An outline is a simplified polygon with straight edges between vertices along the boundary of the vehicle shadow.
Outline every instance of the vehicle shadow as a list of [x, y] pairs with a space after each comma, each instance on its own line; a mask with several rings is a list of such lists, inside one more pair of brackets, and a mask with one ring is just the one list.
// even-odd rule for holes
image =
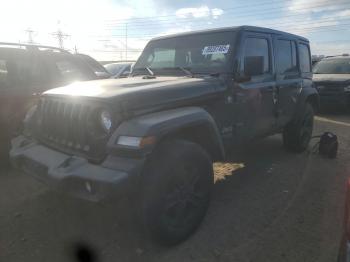
[[76, 245], [84, 243], [94, 250], [99, 261], [184, 261], [205, 258], [209, 260], [217, 258], [219, 252], [229, 244], [228, 248], [237, 247], [265, 229], [283, 210], [295, 191], [302, 176], [302, 171], [306, 163], [306, 154], [296, 155], [286, 152], [281, 145], [281, 139], [278, 135], [270, 138], [254, 143], [243, 149], [232, 153], [226, 162], [214, 164], [215, 182], [211, 205], [206, 217], [196, 233], [185, 242], [175, 247], [170, 248], [155, 244], [148, 238], [134, 216], [137, 206], [126, 200], [118, 201], [104, 205], [91, 203], [68, 197], [48, 190], [39, 195], [34, 199], [28, 200], [23, 208], [23, 219], [12, 221], [12, 225], [17, 231], [22, 232], [26, 241], [13, 243], [12, 249], [21, 250], [19, 254], [12, 255], [18, 260], [18, 255], [32, 254], [25, 261], [71, 261], [75, 261], [72, 250]]

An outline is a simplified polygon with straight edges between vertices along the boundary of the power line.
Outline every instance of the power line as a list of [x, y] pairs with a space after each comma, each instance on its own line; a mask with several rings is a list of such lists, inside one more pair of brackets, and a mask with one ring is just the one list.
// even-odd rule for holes
[[[284, 24], [283, 23], [279, 24], [278, 28], [283, 28], [288, 27], [289, 31], [294, 30], [299, 31], [297, 32], [302, 32], [306, 33], [315, 30], [317, 31], [317, 29], [327, 27], [347, 26], [350, 25], [349, 23], [337, 24], [331, 25], [315, 26], [311, 26], [314, 24], [310, 23], [306, 23], [305, 26], [310, 26], [308, 27], [297, 27], [300, 25], [296, 22], [292, 23]], [[153, 33], [155, 34], [147, 33], [149, 34], [130, 34], [128, 35], [129, 39], [131, 37], [140, 39], [144, 38], [151, 39], [151, 37], [159, 36], [161, 35]], [[91, 37], [99, 37], [103, 38], [108, 37], [115, 37], [120, 38], [125, 37], [125, 35], [119, 34], [112, 34], [108, 36], [106, 35], [88, 35]], [[346, 19], [343, 20], [345, 21], [350, 20], [350, 18]], [[292, 28], [293, 25], [296, 25], [296, 28]], [[265, 24], [266, 27], [270, 24]]]
[[[273, 13], [271, 14], [278, 13], [280, 14], [280, 11], [286, 9], [283, 7], [277, 7], [273, 8], [268, 8], [256, 10], [254, 10], [259, 12], [238, 12], [240, 13], [233, 18], [242, 17], [253, 16], [262, 14], [263, 15]], [[293, 11], [302, 11], [313, 10], [317, 8], [327, 7], [335, 4], [331, 1], [325, 1], [320, 4], [307, 7], [293, 9]], [[158, 19], [157, 17], [157, 20], [148, 22], [138, 22], [138, 26], [157, 25], [159, 26], [159, 23], [165, 24], [163, 22], [174, 23], [174, 19]], [[220, 21], [222, 18], [222, 16], [231, 14], [231, 13], [236, 11], [236, 8], [232, 7], [234, 8], [229, 8], [225, 9], [221, 17], [220, 15]], [[191, 21], [195, 18], [190, 17], [188, 18], [179, 18], [182, 21], [175, 21], [178, 22], [186, 22]], [[338, 6], [347, 6], [350, 4], [343, 2], [345, 3], [340, 3], [336, 5]], [[340, 8], [338, 8], [330, 11], [344, 10], [344, 7]], [[202, 17], [200, 18], [196, 18], [197, 19], [207, 19], [212, 17]], [[106, 25], [109, 26], [107, 25], [113, 26], [113, 23], [111, 23]], [[298, 14], [295, 15], [306, 15], [302, 13]], [[172, 15], [176, 18], [178, 18], [176, 15]], [[128, 21], [129, 25], [132, 22]]]
[[[310, 26], [312, 27], [310, 28], [317, 28], [321, 26], [312, 26], [318, 24], [316, 25], [332, 22], [349, 22], [350, 18], [346, 17], [340, 19], [336, 19], [336, 17], [330, 17], [324, 19], [318, 20], [314, 22], [310, 21], [306, 21], [303, 19], [286, 22], [279, 23], [278, 26], [280, 28], [283, 26], [297, 25], [299, 28], [301, 25]], [[157, 34], [129, 34], [129, 37], [132, 36], [139, 38], [148, 38], [148, 36], [153, 36]], [[112, 34], [108, 36], [118, 37], [117, 36], [123, 37], [122, 36], [124, 35], [118, 34]], [[88, 36], [95, 37], [105, 37], [107, 36], [97, 35], [90, 35]], [[272, 23], [268, 23], [264, 24], [264, 26], [268, 26], [273, 25], [275, 24], [271, 22]], [[341, 26], [344, 24], [337, 24], [337, 26]]]
[[[243, 5], [241, 5], [219, 8], [224, 11], [231, 10], [235, 10], [243, 8], [249, 8], [249, 9], [253, 8], [257, 6], [265, 5], [273, 3], [280, 3], [284, 4], [287, 2], [292, 2], [295, 0], [283, 0], [285, 1], [277, 0], [273, 1], [269, 0], [271, 1], [266, 1], [254, 4], [254, 5], [249, 4]], [[159, 18], [166, 18], [171, 17], [175, 18], [179, 16], [176, 14], [172, 14], [168, 15], [152, 16], [140, 17], [136, 17], [128, 19], [128, 23], [131, 23], [134, 19], [134, 21], [143, 20], [156, 19], [155, 23], [156, 22], [160, 21]], [[107, 19], [106, 22], [111, 21], [116, 21], [116, 22], [120, 21], [124, 21], [125, 20], [111, 19]], [[206, 14], [208, 10], [205, 10], [200, 12], [196, 12], [196, 14]], [[327, 0], [320, 3], [330, 3], [334, 4], [334, 1], [331, 1]], [[300, 9], [293, 9], [296, 10], [303, 10], [306, 8], [304, 7]], [[310, 8], [314, 8], [319, 6], [313, 6]], [[144, 21], [140, 21], [140, 23], [144, 23]], [[343, 3], [337, 3], [339, 4], [337, 5], [341, 4]]]

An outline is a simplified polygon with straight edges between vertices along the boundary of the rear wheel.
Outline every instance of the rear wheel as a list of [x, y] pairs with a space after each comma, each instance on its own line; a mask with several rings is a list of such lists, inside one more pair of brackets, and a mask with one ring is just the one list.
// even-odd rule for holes
[[163, 143], [156, 151], [152, 157], [144, 173], [143, 180], [143, 216], [145, 224], [152, 237], [160, 243], [168, 245], [179, 243], [184, 240], [194, 232], [200, 224], [208, 208], [213, 180], [213, 169], [211, 160], [207, 153], [198, 145], [194, 143], [182, 140], [176, 140]]
[[314, 116], [314, 112], [313, 108], [310, 103], [306, 103], [304, 107], [303, 112], [298, 119], [288, 124], [285, 128], [283, 132], [283, 140], [285, 148], [291, 151], [300, 153], [306, 150], [311, 139], [313, 130]]

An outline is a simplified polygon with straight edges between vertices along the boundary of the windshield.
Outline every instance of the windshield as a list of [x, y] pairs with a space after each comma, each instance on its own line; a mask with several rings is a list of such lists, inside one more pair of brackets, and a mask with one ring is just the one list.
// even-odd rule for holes
[[202, 34], [198, 34], [171, 38], [152, 41], [147, 45], [140, 58], [135, 65], [134, 71], [145, 69], [147, 67], [158, 73], [165, 69], [180, 68], [178, 67], [189, 69], [194, 73], [205, 72], [223, 72], [228, 68], [230, 54], [232, 53], [235, 34], [234, 32], [217, 32], [219, 33]]
[[316, 74], [350, 74], [350, 59], [340, 58], [336, 59], [335, 57], [335, 59], [331, 59], [323, 60], [316, 64], [313, 71]]
[[89, 67], [96, 72], [106, 73], [106, 71], [104, 67], [98, 62], [91, 57], [86, 55], [80, 54], [76, 55], [79, 57], [89, 65], [87, 66], [91, 66]]
[[108, 64], [104, 66], [109, 73], [113, 75], [116, 75], [120, 73], [127, 64], [118, 64], [114, 63], [112, 64]]

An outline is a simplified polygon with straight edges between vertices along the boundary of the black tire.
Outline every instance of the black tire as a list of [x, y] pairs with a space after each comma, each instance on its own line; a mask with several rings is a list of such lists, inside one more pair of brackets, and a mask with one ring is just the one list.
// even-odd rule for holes
[[286, 126], [283, 132], [283, 141], [285, 148], [293, 152], [301, 153], [306, 150], [308, 146], [312, 136], [314, 119], [314, 110], [310, 103], [306, 103], [304, 107], [303, 111], [300, 115], [299, 118], [293, 121]]
[[206, 152], [198, 145], [194, 143], [182, 140], [173, 140], [162, 143], [152, 155], [143, 174], [142, 215], [145, 226], [152, 238], [161, 244], [166, 245], [174, 245], [186, 239], [197, 229], [204, 217], [209, 206], [211, 191], [214, 179], [212, 161]]

